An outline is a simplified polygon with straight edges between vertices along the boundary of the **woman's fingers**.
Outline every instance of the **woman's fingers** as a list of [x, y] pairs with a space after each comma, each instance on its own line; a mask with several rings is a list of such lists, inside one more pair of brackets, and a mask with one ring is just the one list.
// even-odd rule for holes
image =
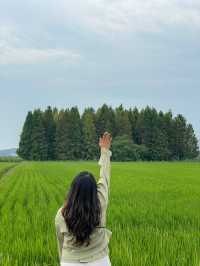
[[104, 132], [103, 137], [106, 138], [110, 136], [110, 132], [109, 134], [106, 130], [106, 132]]
[[105, 132], [103, 138], [104, 139], [106, 143], [110, 143], [112, 139], [111, 134], [107, 132]]
[[106, 133], [105, 131], [102, 137], [99, 137], [99, 145], [102, 146], [106, 147], [110, 147], [112, 139], [112, 137], [110, 133], [106, 131]]

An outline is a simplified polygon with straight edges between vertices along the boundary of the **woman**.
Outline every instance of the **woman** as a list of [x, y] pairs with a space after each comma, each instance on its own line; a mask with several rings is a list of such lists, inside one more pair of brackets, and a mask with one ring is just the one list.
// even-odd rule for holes
[[61, 208], [58, 211], [55, 218], [56, 234], [57, 238], [59, 255], [61, 266], [78, 266], [82, 265], [93, 266], [112, 266], [109, 257], [109, 249], [108, 245], [112, 232], [106, 228], [106, 212], [108, 204], [110, 181], [110, 171], [111, 169], [110, 158], [112, 154], [110, 147], [112, 139], [111, 135], [106, 131], [99, 140], [99, 144], [101, 152], [100, 158], [98, 162], [100, 166], [100, 177], [97, 183], [93, 175], [89, 172], [85, 171], [78, 174], [73, 180], [65, 202]]

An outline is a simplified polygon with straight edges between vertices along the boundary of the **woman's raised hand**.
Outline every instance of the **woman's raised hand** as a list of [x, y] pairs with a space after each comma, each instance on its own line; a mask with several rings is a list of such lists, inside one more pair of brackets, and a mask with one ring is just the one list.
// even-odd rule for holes
[[105, 148], [109, 149], [111, 145], [112, 139], [111, 134], [107, 132], [104, 132], [103, 136], [99, 138], [99, 144], [100, 148]]

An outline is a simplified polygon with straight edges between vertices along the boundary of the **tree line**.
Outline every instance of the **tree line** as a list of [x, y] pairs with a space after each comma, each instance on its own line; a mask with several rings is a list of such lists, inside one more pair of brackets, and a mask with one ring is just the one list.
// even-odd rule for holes
[[115, 108], [104, 104], [95, 111], [92, 107], [85, 108], [81, 116], [77, 106], [60, 110], [48, 106], [44, 111], [37, 109], [28, 112], [23, 127], [17, 152], [20, 157], [27, 160], [96, 160], [99, 156], [99, 149], [98, 145], [99, 137], [106, 131], [110, 132], [113, 138], [112, 147], [113, 154], [112, 159], [118, 161], [127, 161], [146, 160], [150, 161], [163, 160], [183, 160], [196, 158], [199, 154], [198, 142], [191, 124], [187, 122], [184, 116], [180, 114], [174, 117], [171, 111], [166, 112], [158, 111], [155, 108], [147, 106], [139, 111], [137, 107], [125, 109], [122, 104]]

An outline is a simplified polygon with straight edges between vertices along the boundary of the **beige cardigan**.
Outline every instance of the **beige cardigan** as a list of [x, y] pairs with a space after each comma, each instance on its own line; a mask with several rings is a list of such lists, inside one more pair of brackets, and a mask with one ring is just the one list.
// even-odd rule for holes
[[[95, 228], [95, 229], [90, 236], [90, 242], [89, 246], [74, 247], [69, 241], [74, 237], [68, 232], [66, 224], [61, 212], [62, 207], [58, 211], [55, 218], [55, 222], [56, 232], [60, 261], [65, 262], [89, 262], [94, 261], [109, 255], [109, 249], [108, 245], [112, 233], [109, 229], [105, 228]], [[98, 226], [105, 227], [106, 225], [106, 212], [108, 204], [110, 184], [110, 178], [111, 168], [110, 157], [112, 156], [112, 152], [108, 149], [104, 148], [101, 148], [101, 155], [98, 163], [100, 166], [100, 177], [97, 183], [97, 187], [98, 195], [101, 205], [102, 212], [100, 225]]]

